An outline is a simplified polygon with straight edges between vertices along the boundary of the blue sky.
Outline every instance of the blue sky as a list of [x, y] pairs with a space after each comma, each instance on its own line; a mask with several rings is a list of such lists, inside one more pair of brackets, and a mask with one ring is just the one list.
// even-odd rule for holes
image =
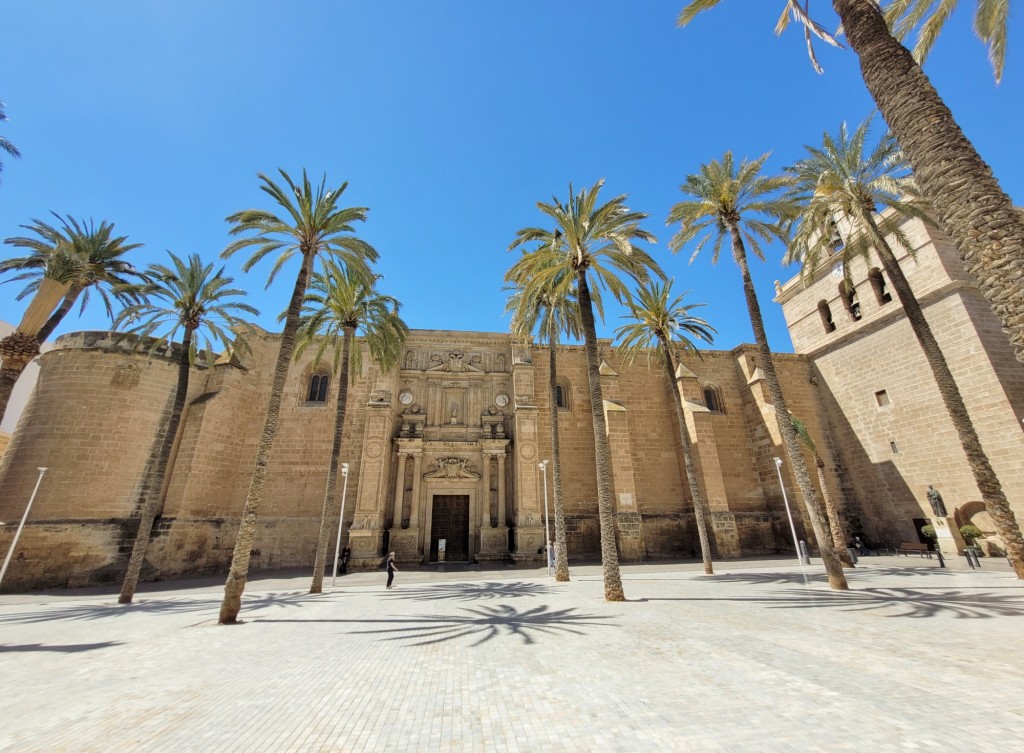
[[[752, 340], [736, 266], [725, 254], [714, 267], [707, 256], [688, 266], [689, 253], [670, 254], [665, 219], [685, 176], [729, 149], [752, 158], [772, 149], [770, 168], [779, 170], [843, 121], [859, 122], [873, 109], [852, 52], [819, 48], [825, 75], [814, 74], [795, 27], [778, 39], [772, 32], [782, 1], [731, 0], [682, 31], [673, 22], [684, 0], [586, 0], [495, 2], [464, 0], [365, 2], [54, 2], [7, 0], [0, 56], [0, 94], [10, 119], [0, 129], [24, 153], [21, 160], [6, 158], [0, 185], [0, 239], [23, 232], [17, 226], [51, 211], [114, 222], [119, 232], [146, 246], [133, 258], [138, 266], [166, 259], [166, 250], [214, 259], [228, 242], [226, 215], [243, 208], [270, 206], [257, 186], [256, 172], [284, 169], [349, 182], [346, 204], [370, 207], [369, 220], [358, 232], [381, 252], [382, 290], [402, 300], [410, 327], [507, 331], [501, 278], [516, 257], [505, 250], [518, 228], [542, 221], [535, 203], [604, 177], [606, 198], [628, 193], [630, 207], [652, 215], [646, 226], [660, 241], [649, 249], [690, 301], [708, 303], [700, 312], [720, 331], [714, 347], [727, 349]], [[926, 69], [963, 128], [1017, 204], [1024, 203], [1024, 154], [1019, 131], [1024, 115], [1024, 66], [1017, 44], [1023, 30], [1019, 15], [1012, 20], [1009, 61], [1002, 85], [995, 85], [982, 45], [971, 36], [968, 2], [951, 21]], [[238, 257], [226, 264], [263, 314], [257, 323], [272, 329], [288, 298], [293, 268], [265, 292], [268, 261], [243, 275]], [[796, 272], [780, 267], [781, 247], [753, 267], [772, 346], [781, 352], [792, 349], [771, 284]], [[0, 319], [17, 323], [24, 307], [11, 283], [0, 287]], [[65, 322], [57, 333], [108, 326], [101, 306]], [[826, 2], [813, 10], [828, 27], [836, 25]], [[605, 337], [618, 325], [620, 312], [609, 306]]]

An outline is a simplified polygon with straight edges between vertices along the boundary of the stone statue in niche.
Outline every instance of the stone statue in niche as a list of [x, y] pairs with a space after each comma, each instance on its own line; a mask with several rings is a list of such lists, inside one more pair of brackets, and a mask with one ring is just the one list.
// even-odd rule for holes
[[506, 357], [504, 354], [498, 353], [495, 359], [495, 370], [498, 371], [503, 372], [507, 369], [506, 361]]
[[451, 417], [450, 420], [450, 424], [455, 425], [458, 423], [458, 406], [456, 402], [452, 402], [450, 406], [450, 413]]
[[415, 368], [416, 362], [416, 357], [415, 352], [410, 350], [411, 351], [407, 351], [405, 358], [405, 368], [410, 369]]

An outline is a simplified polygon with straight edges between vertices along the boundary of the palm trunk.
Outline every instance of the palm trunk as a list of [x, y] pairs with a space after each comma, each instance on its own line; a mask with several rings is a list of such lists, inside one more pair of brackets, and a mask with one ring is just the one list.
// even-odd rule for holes
[[705, 574], [713, 575], [713, 569], [709, 539], [706, 526], [704, 501], [698, 485], [691, 444], [682, 403], [682, 395], [677, 384], [675, 374], [676, 366], [671, 349], [667, 341], [659, 338], [664, 356], [664, 364], [674, 397], [673, 402], [678, 424], [686, 474], [693, 503]]
[[1019, 579], [1024, 579], [1024, 539], [998, 479], [980, 442], [967, 409], [952, 373], [917, 300], [891, 249], [872, 218], [865, 211], [859, 218], [870, 233], [881, 263], [897, 294], [934, 377], [944, 404], [957, 432], [976, 483], [986, 507], [1007, 547], [1008, 558]]
[[583, 327], [595, 445], [595, 460], [603, 576], [606, 601], [625, 601], [625, 596], [621, 580], [616, 542], [611, 476], [611, 461], [600, 379], [600, 363], [597, 345], [596, 328], [585, 268], [577, 272], [579, 305]]
[[[549, 400], [551, 419], [552, 478], [555, 522], [555, 580], [566, 582], [570, 580], [568, 564], [561, 471], [559, 421], [557, 399], [557, 382], [556, 339], [553, 332], [549, 332], [548, 340], [549, 348]], [[552, 316], [552, 330], [554, 330], [553, 321]]]
[[61, 304], [51, 315], [36, 335], [36, 338], [40, 345], [47, 340], [70, 311], [83, 289], [81, 286], [75, 285], [69, 289]]
[[[318, 539], [313, 576], [310, 593], [321, 593], [330, 532], [333, 528], [332, 524], [341, 514], [340, 506], [341, 502], [336, 493], [337, 480], [347, 402], [351, 345], [355, 332], [355, 327], [346, 325], [344, 330], [340, 373], [338, 377], [338, 388], [332, 447]], [[335, 562], [340, 553], [335, 551]]]
[[843, 530], [840, 511], [836, 502], [829, 492], [825, 472], [825, 463], [819, 455], [815, 454], [815, 462], [818, 478], [833, 544], [837, 555], [843, 567], [848, 568], [855, 567], [847, 545], [847, 539]]
[[778, 427], [814, 533], [831, 588], [838, 590], [847, 590], [848, 586], [841, 564], [836, 555], [820, 505], [814, 492], [808, 472], [774, 367], [759, 305], [747, 262], [745, 250], [737, 227], [729, 225], [733, 254], [741, 270], [744, 292], [762, 369], [775, 412]]
[[0, 341], [0, 391], [0, 421], [4, 416], [14, 388], [20, 376], [29, 363], [39, 354], [39, 345], [34, 336], [16, 330]]
[[282, 395], [294, 349], [302, 304], [313, 263], [313, 256], [307, 252], [303, 256], [288, 307], [275, 367], [265, 421], [258, 446], [250, 487], [243, 510], [233, 552], [232, 560], [218, 620], [219, 624], [235, 624], [241, 607], [241, 597], [246, 585], [249, 565], [263, 493], [266, 470], [276, 435]]
[[[10, 341], [6, 338], [0, 342], [0, 355], [3, 361], [0, 367], [0, 422], [3, 418], [15, 385], [26, 367], [39, 353], [39, 347], [52, 333], [56, 327], [71, 309], [82, 288], [77, 286], [69, 289], [58, 309], [52, 313], [40, 330], [33, 336], [22, 333], [12, 333]], [[32, 346], [29, 338], [34, 338], [36, 345]]]
[[191, 366], [189, 357], [195, 328], [186, 326], [183, 333], [182, 350], [179, 358], [177, 384], [170, 416], [164, 430], [156, 463], [143, 482], [139, 496], [142, 503], [142, 511], [130, 558], [118, 601], [121, 605], [131, 603], [135, 593], [149, 543], [157, 511], [162, 507], [164, 483], [168, 470], [170, 458], [182, 416], [189, 385]]
[[871, 0], [832, 0], [851, 45], [859, 57], [865, 83], [913, 169], [918, 184], [936, 212], [940, 222], [958, 250], [964, 268], [971, 274], [998, 316], [1015, 349], [1016, 359], [1024, 363], [1024, 232], [1024, 221], [1015, 211], [1012, 202], [955, 121], [952, 114], [907, 49], [891, 36], [878, 6]]

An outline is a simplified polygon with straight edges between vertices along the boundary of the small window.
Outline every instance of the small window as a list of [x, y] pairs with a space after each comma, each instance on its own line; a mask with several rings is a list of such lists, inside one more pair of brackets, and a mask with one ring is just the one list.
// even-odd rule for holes
[[565, 383], [557, 383], [555, 389], [555, 396], [556, 408], [564, 410], [571, 410], [571, 398], [569, 386]]
[[890, 447], [893, 454], [898, 454], [899, 451], [897, 445], [895, 441], [890, 441]]
[[714, 387], [707, 387], [703, 389], [703, 394], [705, 406], [709, 411], [715, 412], [724, 413], [724, 405], [719, 390]]
[[887, 394], [886, 390], [881, 390], [875, 393], [875, 397], [878, 407], [885, 407], [890, 405], [890, 400]]
[[880, 306], [892, 301], [892, 295], [887, 289], [887, 284], [880, 269], [876, 268], [872, 268], [869, 272], [868, 277], [873, 289], [876, 298]]
[[818, 309], [821, 316], [822, 322], [826, 333], [834, 332], [836, 328], [829, 305], [825, 300], [821, 300], [818, 304]]
[[829, 218], [828, 223], [829, 241], [830, 245], [834, 252], [838, 252], [844, 248], [845, 244], [836, 222], [834, 218]]
[[308, 394], [307, 398], [307, 402], [326, 403], [327, 399], [327, 395], [330, 378], [329, 374], [315, 374], [311, 376]]
[[861, 309], [855, 286], [844, 280], [839, 286], [839, 292], [845, 307], [851, 318], [855, 321], [861, 320]]

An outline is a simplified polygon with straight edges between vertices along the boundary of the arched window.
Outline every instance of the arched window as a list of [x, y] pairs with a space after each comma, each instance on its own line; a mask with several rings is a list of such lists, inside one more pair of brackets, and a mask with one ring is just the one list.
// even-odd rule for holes
[[715, 412], [724, 413], [724, 404], [722, 400], [720, 391], [717, 387], [711, 386], [705, 386], [703, 389], [703, 394], [705, 406], [709, 411]]
[[830, 308], [828, 304], [824, 299], [818, 302], [818, 308], [823, 324], [826, 333], [830, 333], [836, 331], [836, 326], [833, 320]]
[[861, 319], [861, 309], [855, 286], [845, 280], [839, 284], [839, 292], [845, 307], [851, 318], [856, 321]]
[[869, 272], [868, 277], [873, 289], [879, 305], [883, 305], [892, 301], [892, 295], [887, 289], [887, 284], [880, 269], [876, 268], [872, 268]]
[[842, 250], [845, 244], [835, 219], [830, 217], [828, 221], [829, 243], [834, 252]]
[[570, 399], [570, 392], [568, 384], [560, 381], [555, 388], [556, 408], [566, 410], [571, 410]]
[[307, 402], [316, 403], [326, 403], [330, 378], [328, 374], [322, 373], [312, 374], [310, 381]]

